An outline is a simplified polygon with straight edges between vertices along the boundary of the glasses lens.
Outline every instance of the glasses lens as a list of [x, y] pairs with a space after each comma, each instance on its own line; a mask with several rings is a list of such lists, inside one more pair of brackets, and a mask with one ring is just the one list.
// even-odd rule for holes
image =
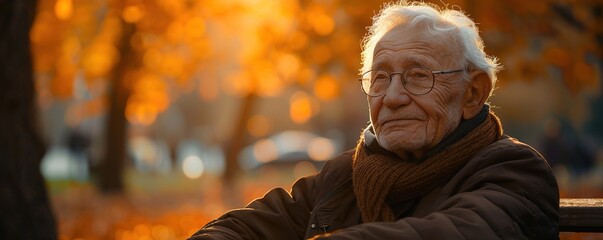
[[426, 68], [415, 67], [407, 69], [404, 73], [404, 84], [407, 90], [413, 94], [420, 95], [428, 93], [433, 88], [434, 82], [432, 71]]
[[383, 94], [387, 89], [389, 85], [390, 81], [390, 77], [388, 73], [384, 71], [380, 70], [373, 70], [365, 73], [362, 77], [362, 84], [363, 90], [367, 95], [372, 96], [379, 96]]

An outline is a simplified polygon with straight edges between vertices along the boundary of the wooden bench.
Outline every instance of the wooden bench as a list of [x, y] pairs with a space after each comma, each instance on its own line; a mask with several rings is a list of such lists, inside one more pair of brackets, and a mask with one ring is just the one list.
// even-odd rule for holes
[[559, 228], [561, 232], [596, 232], [603, 233], [603, 198], [560, 198], [559, 223]]

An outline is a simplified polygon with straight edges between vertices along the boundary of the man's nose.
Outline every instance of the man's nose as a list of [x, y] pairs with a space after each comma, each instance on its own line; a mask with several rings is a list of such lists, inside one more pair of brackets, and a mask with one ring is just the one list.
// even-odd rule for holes
[[387, 107], [393, 108], [409, 104], [411, 101], [410, 94], [406, 89], [403, 84], [404, 79], [402, 79], [402, 74], [394, 74], [389, 85], [387, 90], [383, 99], [383, 104], [389, 106]]

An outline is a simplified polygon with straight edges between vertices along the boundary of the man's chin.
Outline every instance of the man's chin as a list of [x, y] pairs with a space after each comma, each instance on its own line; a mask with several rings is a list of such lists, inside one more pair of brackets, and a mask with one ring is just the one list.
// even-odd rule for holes
[[[414, 153], [418, 151], [422, 146], [419, 141], [400, 141], [400, 137], [392, 136], [385, 136], [377, 139], [381, 147], [385, 149], [398, 155], [409, 153]], [[414, 136], [411, 136], [412, 139], [418, 139]], [[406, 136], [407, 138], [410, 136]]]

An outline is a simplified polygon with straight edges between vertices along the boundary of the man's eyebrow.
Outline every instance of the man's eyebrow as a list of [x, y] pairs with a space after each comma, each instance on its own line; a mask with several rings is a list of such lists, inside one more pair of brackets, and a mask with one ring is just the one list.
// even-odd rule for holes
[[387, 66], [387, 61], [377, 61], [373, 62], [373, 63], [371, 67], [373, 69], [381, 69]]
[[394, 66], [400, 66], [403, 68], [422, 66], [427, 66], [427, 61], [424, 60], [419, 57], [414, 56], [410, 56], [396, 62], [393, 62], [380, 60], [373, 62], [372, 67], [372, 69], [381, 69], [388, 70]]
[[410, 56], [399, 62], [401, 63], [402, 67], [409, 67], [422, 66], [426, 66], [427, 62], [426, 60], [415, 56]]

